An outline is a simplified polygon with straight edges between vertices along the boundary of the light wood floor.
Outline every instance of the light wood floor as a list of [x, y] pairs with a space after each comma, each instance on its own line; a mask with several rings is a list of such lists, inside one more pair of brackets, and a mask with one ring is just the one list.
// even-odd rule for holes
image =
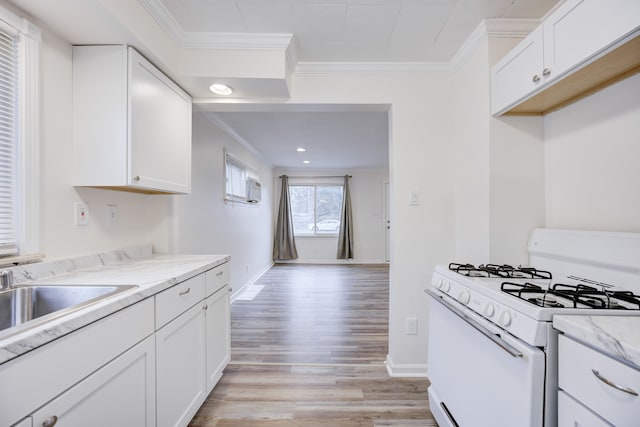
[[232, 360], [220, 381], [191, 422], [190, 427], [273, 427], [277, 426], [322, 427], [399, 427], [436, 426], [427, 407], [427, 379], [390, 378], [384, 365], [388, 338], [388, 266], [332, 265], [289, 265], [275, 265], [256, 283], [265, 287], [252, 301], [235, 301], [231, 308]]

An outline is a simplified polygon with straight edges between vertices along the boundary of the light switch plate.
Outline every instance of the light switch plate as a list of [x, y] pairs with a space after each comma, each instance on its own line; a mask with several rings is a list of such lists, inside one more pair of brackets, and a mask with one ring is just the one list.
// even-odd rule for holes
[[88, 226], [90, 218], [89, 217], [89, 208], [86, 203], [78, 202], [74, 202], [74, 226]]

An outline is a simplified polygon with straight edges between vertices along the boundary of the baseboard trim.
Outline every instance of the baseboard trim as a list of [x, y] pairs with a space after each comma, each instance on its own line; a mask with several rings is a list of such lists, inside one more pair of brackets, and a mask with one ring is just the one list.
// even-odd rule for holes
[[420, 378], [427, 378], [427, 364], [395, 364], [392, 359], [390, 355], [387, 355], [385, 362], [389, 376], [392, 377]]
[[274, 262], [277, 264], [307, 264], [330, 265], [384, 265], [389, 265], [389, 262], [385, 261], [375, 260], [337, 260], [339, 259], [331, 260], [312, 260], [306, 259], [304, 260], [298, 259], [296, 260], [278, 260]]
[[269, 264], [250, 279], [242, 285], [237, 289], [234, 288], [229, 301], [233, 304], [233, 303], [237, 298], [240, 295], [251, 285], [253, 284], [263, 276], [274, 264]]

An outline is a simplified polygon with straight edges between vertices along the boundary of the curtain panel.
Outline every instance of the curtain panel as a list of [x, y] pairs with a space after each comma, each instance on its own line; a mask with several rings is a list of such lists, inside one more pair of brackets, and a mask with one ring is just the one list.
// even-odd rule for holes
[[288, 176], [282, 174], [281, 179], [281, 193], [276, 226], [274, 239], [273, 256], [273, 260], [292, 260], [298, 258], [294, 235], [290, 199], [288, 185]]
[[345, 174], [344, 181], [343, 200], [342, 204], [340, 229], [338, 241], [337, 259], [351, 259], [354, 257], [353, 244], [353, 234], [352, 211], [350, 196], [349, 181], [349, 176]]

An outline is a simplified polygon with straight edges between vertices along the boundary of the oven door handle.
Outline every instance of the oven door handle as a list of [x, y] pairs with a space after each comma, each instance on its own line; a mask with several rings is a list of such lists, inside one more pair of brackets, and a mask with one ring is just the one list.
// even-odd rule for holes
[[495, 334], [468, 316], [460, 310], [444, 300], [440, 295], [429, 289], [425, 289], [425, 292], [433, 298], [433, 299], [441, 304], [464, 321], [489, 339], [513, 357], [518, 358], [524, 357], [522, 353]]

